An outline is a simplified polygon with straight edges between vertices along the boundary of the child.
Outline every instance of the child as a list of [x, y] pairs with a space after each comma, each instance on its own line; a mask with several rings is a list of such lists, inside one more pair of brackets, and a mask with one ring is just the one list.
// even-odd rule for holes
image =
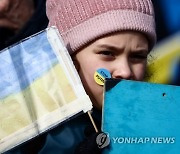
[[[154, 14], [152, 4], [150, 0], [47, 0], [46, 8], [47, 10], [47, 15], [49, 19], [49, 26], [57, 26], [58, 29], [62, 37], [73, 60], [80, 77], [82, 81], [83, 85], [93, 104], [94, 108], [93, 116], [96, 122], [96, 124], [100, 126], [101, 116], [101, 111], [103, 96], [103, 87], [96, 83], [93, 77], [96, 70], [100, 68], [106, 68], [111, 74], [112, 78], [118, 78], [134, 80], [143, 80], [146, 66], [147, 55], [154, 45], [156, 40]], [[68, 153], [66, 154], [74, 153], [76, 148], [76, 153], [97, 153], [101, 151], [96, 147], [96, 142], [90, 127], [91, 125], [90, 121], [86, 115], [82, 115], [69, 121], [47, 133], [44, 137], [43, 142], [39, 145], [31, 141], [32, 145], [30, 150], [35, 149], [34, 153]], [[28, 151], [27, 144], [20, 151]], [[84, 130], [88, 137], [84, 137]]]
[[100, 110], [102, 105], [102, 93], [103, 95], [102, 87], [96, 84], [93, 77], [95, 71], [99, 68], [104, 68], [108, 69], [114, 78], [121, 78], [135, 80], [142, 80], [145, 72], [147, 55], [154, 44], [156, 39], [155, 31], [154, 14], [152, 4], [150, 0], [78, 0], [47, 0], [47, 15], [49, 19], [49, 26], [57, 26], [72, 57], [86, 91], [93, 103], [94, 107]]

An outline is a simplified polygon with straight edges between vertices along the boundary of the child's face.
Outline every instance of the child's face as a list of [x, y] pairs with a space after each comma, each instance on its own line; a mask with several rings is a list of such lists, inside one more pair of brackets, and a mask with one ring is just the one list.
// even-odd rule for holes
[[96, 108], [101, 109], [102, 105], [103, 97], [103, 87], [97, 84], [94, 79], [94, 74], [97, 69], [102, 68], [108, 69], [113, 78], [127, 79], [134, 80], [143, 80], [144, 75], [145, 73], [146, 63], [148, 52], [148, 42], [144, 35], [137, 32], [127, 31], [104, 37], [92, 43], [78, 52], [73, 57], [76, 67], [81, 79], [86, 91], [90, 98]]

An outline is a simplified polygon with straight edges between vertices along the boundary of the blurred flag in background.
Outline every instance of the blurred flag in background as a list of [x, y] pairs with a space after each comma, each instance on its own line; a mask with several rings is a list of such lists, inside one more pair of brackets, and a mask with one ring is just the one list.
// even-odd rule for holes
[[180, 85], [180, 32], [177, 33], [165, 39], [157, 44], [153, 50], [149, 55], [148, 59], [147, 74], [145, 80], [146, 81], [156, 83], [169, 84], [176, 85]]

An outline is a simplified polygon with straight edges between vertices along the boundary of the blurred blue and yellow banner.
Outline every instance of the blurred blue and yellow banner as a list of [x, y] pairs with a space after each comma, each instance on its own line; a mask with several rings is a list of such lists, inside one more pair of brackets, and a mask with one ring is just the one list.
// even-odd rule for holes
[[170, 84], [176, 85], [180, 85], [180, 32], [164, 40], [157, 44], [153, 50], [149, 55], [148, 59], [147, 74], [145, 80], [146, 81], [155, 83]]

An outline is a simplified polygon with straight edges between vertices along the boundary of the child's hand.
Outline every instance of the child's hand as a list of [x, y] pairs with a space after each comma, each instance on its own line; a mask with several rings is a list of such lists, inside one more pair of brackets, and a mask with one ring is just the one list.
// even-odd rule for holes
[[102, 150], [108, 146], [109, 144], [109, 138], [106, 134], [102, 132], [97, 132], [97, 133], [93, 130], [92, 132], [92, 129], [88, 127], [88, 128], [85, 129], [85, 133], [86, 139], [78, 145], [75, 151], [75, 154], [101, 154]]

